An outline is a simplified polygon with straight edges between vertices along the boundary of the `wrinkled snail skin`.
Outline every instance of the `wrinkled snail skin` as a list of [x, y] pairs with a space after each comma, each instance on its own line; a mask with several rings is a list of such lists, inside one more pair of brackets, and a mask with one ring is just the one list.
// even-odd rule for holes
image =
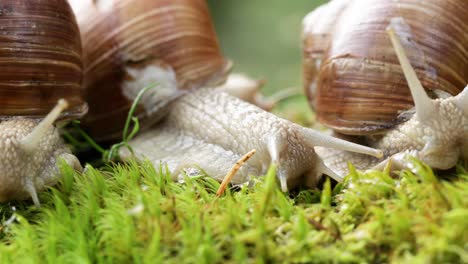
[[[436, 169], [447, 169], [455, 166], [459, 159], [467, 160], [468, 128], [468, 90], [465, 86], [468, 81], [468, 44], [466, 23], [456, 23], [468, 10], [468, 2], [455, 0], [447, 1], [419, 1], [405, 0], [397, 2], [385, 1], [370, 2], [366, 0], [345, 1], [335, 0], [308, 15], [304, 20], [304, 74], [311, 74], [304, 77], [306, 90], [313, 108], [317, 111], [318, 119], [336, 131], [352, 135], [369, 146], [383, 150], [385, 155], [383, 160], [322, 148], [315, 148], [327, 166], [334, 168], [336, 173], [342, 175], [348, 173], [347, 162], [351, 162], [359, 169], [382, 169], [390, 161], [394, 169], [407, 167], [407, 156], [414, 156]], [[339, 16], [331, 22], [317, 20], [318, 15], [335, 11]], [[405, 112], [402, 102], [406, 100], [403, 96], [408, 90], [414, 109]], [[429, 26], [419, 27], [427, 14], [434, 14]], [[322, 29], [327, 29], [329, 33], [324, 45]], [[323, 102], [334, 96], [336, 101], [327, 101], [330, 107], [326, 108]], [[361, 55], [364, 46], [368, 51], [368, 55]], [[433, 100], [428, 94], [437, 96], [444, 95]], [[362, 35], [355, 42], [350, 38]], [[454, 53], [447, 55], [447, 49]], [[401, 109], [392, 115], [395, 109]], [[406, 83], [400, 82], [403, 77]], [[436, 35], [438, 30], [443, 33]], [[402, 86], [407, 83], [409, 88]], [[395, 59], [398, 63], [395, 69]]]
[[[142, 159], [149, 159], [156, 166], [160, 166], [161, 162], [167, 163], [170, 170], [175, 178], [179, 176], [201, 168], [209, 175], [219, 180], [223, 178], [232, 165], [242, 156], [254, 148], [257, 153], [241, 168], [232, 181], [237, 184], [249, 181], [251, 175], [263, 175], [272, 162], [278, 165], [277, 173], [283, 192], [299, 184], [313, 186], [322, 174], [338, 178], [322, 161], [314, 152], [314, 146], [320, 145], [338, 149], [358, 152], [376, 156], [382, 156], [380, 151], [331, 137], [280, 118], [253, 105], [220, 91], [204, 88], [189, 93], [179, 98], [171, 104], [168, 116], [159, 124], [140, 135], [130, 143], [137, 156]], [[128, 150], [123, 150], [120, 154], [124, 159], [133, 158]]]
[[82, 166], [63, 141], [54, 123], [58, 119], [64, 120], [81, 117], [86, 113], [87, 105], [81, 97], [82, 66], [81, 59], [81, 46], [78, 28], [70, 7], [65, 0], [52, 0], [48, 1], [32, 0], [11, 1], [2, 0], [0, 4], [0, 23], [2, 27], [0, 34], [0, 158], [0, 202], [16, 199], [32, 199], [36, 206], [41, 205], [36, 193], [55, 183], [60, 179], [58, 164], [61, 159], [78, 170]]

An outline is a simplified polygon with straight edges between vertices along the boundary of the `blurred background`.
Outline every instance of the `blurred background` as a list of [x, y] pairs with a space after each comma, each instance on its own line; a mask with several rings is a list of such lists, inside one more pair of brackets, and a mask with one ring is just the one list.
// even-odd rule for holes
[[255, 78], [263, 78], [268, 81], [263, 89], [264, 93], [270, 95], [279, 90], [290, 87], [295, 87], [302, 92], [301, 41], [301, 31], [302, 17], [327, 0], [295, 0], [291, 1], [279, 0], [208, 0], [215, 25], [224, 54], [234, 62], [234, 72], [244, 72]]

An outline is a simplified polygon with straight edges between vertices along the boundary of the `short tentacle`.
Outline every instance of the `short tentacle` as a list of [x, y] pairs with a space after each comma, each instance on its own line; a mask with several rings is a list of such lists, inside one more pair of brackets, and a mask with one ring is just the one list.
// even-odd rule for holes
[[62, 159], [69, 165], [77, 171], [81, 172], [82, 170], [83, 172], [83, 168], [80, 162], [77, 157], [72, 154], [68, 153], [64, 153], [60, 155], [61, 160]]
[[37, 193], [35, 185], [33, 179], [27, 177], [26, 179], [25, 177], [25, 190], [28, 192], [32, 199], [34, 204], [36, 207], [40, 207], [40, 202]]
[[322, 175], [322, 174], [330, 176], [330, 177], [339, 182], [342, 181], [343, 177], [334, 172], [332, 169], [327, 166], [321, 158], [318, 158], [317, 162], [316, 169], [318, 175]]
[[281, 191], [286, 192], [289, 190], [288, 187], [287, 183], [288, 179], [288, 175], [286, 171], [282, 170], [281, 167], [278, 167], [277, 174], [277, 176], [280, 182]]
[[268, 137], [266, 144], [268, 152], [271, 158], [271, 162], [272, 164], [276, 164], [278, 169], [277, 172], [277, 178], [279, 179], [282, 191], [287, 193], [288, 189], [287, 183], [288, 179], [288, 173], [282, 169], [282, 167], [280, 161], [280, 154], [285, 147], [287, 146], [287, 142], [278, 134], [273, 135], [275, 136]]
[[455, 98], [455, 103], [464, 113], [468, 118], [468, 85], [467, 85], [462, 92], [458, 94]]

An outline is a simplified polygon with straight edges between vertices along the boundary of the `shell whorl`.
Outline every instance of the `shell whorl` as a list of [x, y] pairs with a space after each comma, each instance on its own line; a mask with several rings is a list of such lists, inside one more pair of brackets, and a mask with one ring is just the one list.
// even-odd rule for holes
[[13, 116], [44, 117], [60, 98], [65, 98], [70, 104], [70, 108], [64, 112], [62, 117], [71, 118], [79, 117], [86, 113], [87, 108], [82, 97], [82, 66], [80, 34], [71, 8], [65, 0], [56, 0], [46, 1], [32, 0], [27, 1], [7, 0], [0, 2], [0, 106], [0, 117]]

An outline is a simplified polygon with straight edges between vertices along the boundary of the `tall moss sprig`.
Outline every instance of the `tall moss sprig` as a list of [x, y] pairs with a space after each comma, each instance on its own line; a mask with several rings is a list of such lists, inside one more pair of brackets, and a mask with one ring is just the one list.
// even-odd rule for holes
[[[105, 158], [106, 162], [116, 158], [119, 159], [118, 152], [120, 148], [125, 147], [133, 154], [135, 153], [132, 148], [128, 143], [138, 132], [140, 128], [139, 122], [138, 118], [134, 115], [136, 109], [144, 93], [151, 89], [156, 87], [158, 84], [151, 84], [140, 90], [137, 96], [133, 102], [131, 107], [128, 113], [124, 128], [122, 135], [122, 141], [113, 145], [112, 145]], [[132, 122], [133, 124], [132, 130], [128, 133]]]
[[[72, 134], [66, 131], [63, 132], [63, 136], [75, 147], [79, 148], [83, 148], [83, 145], [87, 145], [91, 147], [97, 151], [102, 154], [102, 160], [106, 163], [120, 158], [118, 154], [120, 148], [125, 147], [133, 154], [133, 150], [128, 142], [138, 133], [140, 129], [139, 120], [134, 114], [139, 103], [144, 93], [153, 88], [157, 87], [156, 83], [151, 84], [140, 90], [133, 102], [127, 116], [122, 135], [122, 139], [121, 142], [114, 144], [108, 149], [106, 149], [100, 145], [89, 135], [80, 127], [80, 121], [76, 120], [72, 122], [73, 130], [77, 132], [84, 140], [84, 142], [81, 142], [75, 138]], [[130, 127], [132, 127], [130, 132], [129, 133]]]

